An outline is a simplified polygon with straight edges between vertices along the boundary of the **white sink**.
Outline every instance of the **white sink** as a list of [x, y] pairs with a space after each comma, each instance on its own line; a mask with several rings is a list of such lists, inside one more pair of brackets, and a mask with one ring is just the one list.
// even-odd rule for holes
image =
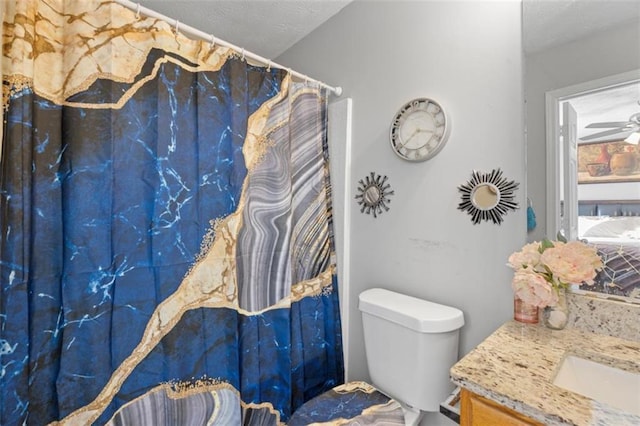
[[571, 355], [568, 355], [563, 361], [554, 379], [553, 384], [629, 413], [640, 415], [640, 374], [630, 372]]

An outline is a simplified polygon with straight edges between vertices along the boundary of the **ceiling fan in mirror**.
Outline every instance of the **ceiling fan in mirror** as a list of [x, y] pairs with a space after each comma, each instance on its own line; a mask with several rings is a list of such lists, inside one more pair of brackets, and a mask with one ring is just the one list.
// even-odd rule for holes
[[588, 141], [618, 134], [623, 133], [631, 132], [624, 141], [636, 145], [640, 142], [640, 112], [634, 114], [629, 117], [628, 121], [612, 122], [606, 122], [592, 123], [584, 127], [586, 128], [593, 129], [603, 128], [601, 129], [610, 129], [579, 138], [583, 141]]

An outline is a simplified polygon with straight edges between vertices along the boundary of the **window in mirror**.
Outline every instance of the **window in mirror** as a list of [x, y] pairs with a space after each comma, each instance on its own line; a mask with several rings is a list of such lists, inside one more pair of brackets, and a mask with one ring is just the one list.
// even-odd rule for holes
[[554, 228], [550, 228], [550, 235], [560, 232], [570, 239], [583, 239], [596, 246], [605, 262], [605, 268], [599, 274], [593, 287], [582, 286], [582, 289], [615, 295], [640, 301], [640, 144], [640, 71], [547, 93], [547, 116], [556, 115], [548, 124], [556, 127], [548, 129], [548, 150], [555, 155], [557, 170], [554, 192], [556, 205], [560, 206]]

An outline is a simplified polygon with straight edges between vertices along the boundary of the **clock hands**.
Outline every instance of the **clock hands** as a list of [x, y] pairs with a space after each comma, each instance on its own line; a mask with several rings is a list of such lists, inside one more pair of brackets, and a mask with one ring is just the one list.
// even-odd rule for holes
[[407, 145], [415, 135], [419, 133], [429, 133], [433, 134], [435, 132], [431, 130], [427, 130], [420, 128], [416, 128], [412, 134], [408, 137], [406, 141], [399, 145], [399, 148], [401, 148], [405, 147], [406, 143]]
[[420, 128], [416, 128], [411, 135], [407, 138], [406, 142], [402, 143], [400, 146], [400, 147], [404, 147], [416, 134], [420, 132], [421, 129]]

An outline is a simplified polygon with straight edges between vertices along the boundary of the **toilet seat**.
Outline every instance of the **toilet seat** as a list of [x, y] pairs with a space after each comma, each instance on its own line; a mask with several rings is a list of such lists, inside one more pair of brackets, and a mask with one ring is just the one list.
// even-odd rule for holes
[[299, 426], [313, 424], [332, 426], [347, 425], [355, 421], [359, 424], [380, 424], [405, 426], [405, 420], [402, 408], [398, 402], [384, 395], [371, 385], [361, 381], [353, 381], [336, 387], [308, 401], [296, 410], [288, 422], [287, 426]]

